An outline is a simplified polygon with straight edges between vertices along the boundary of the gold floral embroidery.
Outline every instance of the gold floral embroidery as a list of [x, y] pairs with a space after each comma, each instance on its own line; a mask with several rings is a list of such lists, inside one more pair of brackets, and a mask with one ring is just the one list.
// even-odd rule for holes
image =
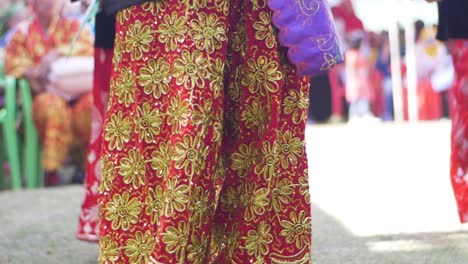
[[138, 222], [139, 215], [141, 211], [140, 207], [140, 203], [137, 198], [130, 199], [130, 195], [128, 192], [124, 192], [122, 195], [118, 194], [114, 194], [113, 199], [106, 204], [106, 210], [105, 219], [112, 222], [111, 226], [113, 230], [121, 229], [125, 231], [130, 229], [130, 225]]
[[187, 126], [191, 113], [190, 104], [188, 100], [182, 99], [180, 95], [178, 95], [171, 98], [171, 103], [167, 110], [167, 123], [172, 126], [172, 133], [178, 133], [183, 127]]
[[166, 11], [168, 4], [168, 0], [156, 0], [158, 1], [153, 1], [147, 2], [142, 5], [142, 9], [147, 12], [149, 12], [153, 15], [156, 15], [162, 12]]
[[260, 12], [259, 17], [260, 21], [254, 22], [253, 26], [256, 30], [255, 37], [259, 40], [264, 40], [267, 47], [271, 49], [272, 48], [273, 48], [276, 43], [275, 33], [271, 24], [271, 18], [269, 14], [265, 12]]
[[295, 90], [290, 90], [288, 95], [284, 100], [283, 107], [284, 105], [284, 112], [287, 114], [292, 114], [292, 121], [296, 124], [298, 124], [306, 120], [307, 120], [307, 110], [309, 106], [309, 99], [307, 95], [303, 92], [301, 91], [299, 92]]
[[211, 14], [207, 15], [206, 13], [202, 12], [198, 14], [198, 19], [195, 19], [190, 22], [191, 30], [189, 31], [189, 35], [194, 42], [196, 47], [201, 50], [206, 50], [207, 54], [212, 54], [216, 50], [221, 49], [223, 43], [227, 39], [225, 31], [226, 31], [226, 27], [224, 23], [220, 21], [216, 14]]
[[159, 113], [158, 109], [153, 108], [150, 103], [146, 102], [142, 106], [138, 106], [137, 110], [137, 114], [138, 118], [136, 120], [136, 124], [135, 128], [139, 135], [141, 141], [148, 143], [153, 142], [155, 136], [159, 135], [161, 131], [162, 118], [160, 113]]
[[262, 160], [260, 164], [256, 165], [255, 169], [255, 173], [259, 175], [263, 175], [265, 180], [268, 181], [274, 176], [276, 172], [275, 171], [276, 167], [279, 163], [279, 157], [278, 144], [276, 144], [276, 142], [272, 144], [267, 141], [262, 143]]
[[304, 156], [305, 149], [305, 142], [301, 140], [301, 139], [297, 137], [293, 137], [292, 132], [288, 130], [284, 134], [280, 134], [278, 144], [279, 142], [280, 153], [281, 165], [283, 169], [288, 169], [290, 164], [293, 165], [297, 165], [298, 159]]
[[253, 164], [259, 163], [259, 154], [258, 150], [255, 145], [255, 143], [251, 143], [250, 145], [240, 144], [238, 151], [231, 155], [232, 162], [231, 167], [232, 170], [237, 171], [237, 175], [240, 177], [247, 177], [251, 171]]
[[188, 259], [190, 263], [197, 264], [203, 264], [207, 263], [206, 260], [206, 255], [208, 247], [208, 237], [204, 234], [202, 234], [200, 238], [198, 236], [194, 235], [191, 236], [191, 243], [188, 247], [187, 249], [189, 253], [188, 254]]
[[178, 181], [175, 177], [167, 181], [166, 191], [165, 196], [165, 217], [169, 217], [173, 215], [175, 211], [179, 212], [183, 212], [186, 208], [186, 206], [190, 199], [188, 195], [189, 190], [190, 190], [189, 186], [183, 184], [178, 186]]
[[165, 14], [162, 20], [163, 20], [159, 27], [157, 31], [160, 35], [159, 35], [158, 39], [161, 43], [165, 44], [166, 51], [175, 51], [178, 47], [178, 43], [182, 43], [186, 38], [185, 34], [187, 33], [188, 29], [186, 25], [186, 18], [183, 16], [178, 16], [177, 12], [173, 11], [171, 15]]
[[247, 105], [245, 110], [241, 116], [241, 121], [244, 121], [247, 128], [257, 130], [262, 135], [264, 131], [265, 131], [270, 120], [270, 113], [268, 108], [262, 103], [258, 100], [254, 100], [250, 105]]
[[154, 98], [159, 99], [163, 94], [167, 94], [169, 91], [169, 84], [171, 80], [170, 66], [165, 59], [161, 57], [157, 61], [150, 59], [144, 67], [139, 70], [138, 83], [139, 85], [143, 86], [144, 93], [148, 95], [153, 94]]
[[282, 180], [278, 182], [272, 192], [272, 207], [275, 211], [275, 212], [279, 213], [283, 211], [283, 205], [285, 205], [289, 204], [291, 200], [291, 196], [293, 193], [293, 189], [290, 180], [286, 179], [282, 179]]
[[121, 72], [115, 83], [115, 87], [113, 87], [116, 97], [117, 95], [118, 101], [119, 103], [123, 103], [126, 107], [129, 107], [134, 101], [135, 94], [137, 87], [136, 88], [136, 83], [135, 81], [136, 77], [132, 70], [130, 68], [126, 68], [121, 71]]
[[109, 158], [107, 155], [102, 157], [102, 169], [100, 185], [100, 190], [99, 188], [100, 193], [104, 192], [105, 191], [110, 191], [111, 188], [116, 175], [115, 168], [113, 163]]
[[193, 176], [194, 174], [198, 174], [204, 169], [205, 165], [204, 161], [208, 152], [208, 148], [204, 146], [203, 142], [199, 138], [190, 136], [191, 135], [185, 134], [182, 142], [176, 142], [175, 153], [174, 158], [177, 169], [183, 169], [185, 174], [188, 176]]
[[130, 141], [130, 136], [132, 129], [132, 123], [128, 117], [124, 118], [122, 112], [118, 112], [117, 114], [112, 114], [105, 127], [104, 139], [109, 142], [109, 149], [112, 150], [116, 149], [121, 151], [124, 145]]
[[158, 185], [154, 191], [151, 187], [148, 192], [149, 194], [146, 199], [146, 214], [151, 217], [151, 223], [156, 224], [157, 224], [164, 208], [164, 192], [161, 185]]
[[144, 234], [140, 231], [137, 231], [134, 239], [129, 239], [125, 248], [125, 253], [128, 258], [129, 256], [129, 263], [136, 264], [146, 264], [150, 263], [150, 258], [151, 254], [156, 242], [150, 231], [146, 231]]
[[268, 205], [269, 201], [267, 197], [269, 192], [264, 188], [256, 189], [256, 183], [245, 183], [243, 187], [241, 185], [241, 192], [240, 190], [241, 195], [240, 200], [241, 198], [242, 205], [245, 210], [244, 218], [247, 222], [253, 220], [256, 215], [263, 215], [266, 211], [266, 206]]
[[235, 188], [231, 186], [227, 188], [227, 189], [221, 197], [221, 208], [224, 212], [228, 212], [229, 213], [229, 217], [232, 219], [237, 212], [240, 204], [240, 196], [239, 191]]
[[203, 187], [197, 186], [191, 195], [191, 216], [190, 220], [192, 224], [192, 226], [196, 227], [200, 227], [211, 214], [212, 208], [212, 203], [210, 200], [210, 192], [207, 190], [203, 190]]
[[169, 141], [168, 143], [165, 142], [161, 142], [159, 145], [159, 149], [152, 152], [151, 167], [156, 173], [157, 176], [166, 178], [169, 172], [173, 154], [172, 147]]
[[189, 90], [193, 90], [195, 87], [200, 88], [205, 88], [205, 79], [209, 76], [208, 67], [208, 60], [204, 57], [202, 52], [198, 50], [194, 50], [192, 53], [187, 50], [183, 50], [180, 58], [176, 59], [174, 63], [174, 69], [173, 74], [176, 79], [176, 85], [184, 85], [185, 89]]
[[284, 229], [281, 231], [280, 235], [286, 237], [286, 243], [294, 243], [299, 250], [306, 246], [310, 245], [311, 233], [311, 218], [307, 216], [306, 211], [301, 211], [298, 215], [294, 210], [290, 214], [291, 221], [285, 220], [281, 221], [281, 225]]
[[263, 96], [266, 96], [267, 94], [277, 92], [279, 88], [279, 83], [282, 79], [282, 73], [279, 69], [279, 64], [275, 61], [269, 61], [267, 57], [263, 56], [259, 56], [257, 60], [253, 59], [249, 59], [247, 62], [248, 67], [244, 69], [244, 76], [245, 76], [242, 80], [242, 84], [249, 87], [249, 91], [253, 94], [257, 94], [258, 93]]
[[305, 169], [303, 173], [303, 176], [299, 178], [299, 192], [304, 198], [307, 204], [310, 204], [310, 191], [309, 186], [308, 169]]
[[131, 24], [128, 28], [128, 30], [125, 41], [125, 47], [126, 52], [131, 52], [131, 59], [135, 61], [139, 60], [143, 57], [143, 53], [149, 52], [150, 48], [150, 43], [154, 40], [153, 33], [151, 29], [148, 25], [143, 26], [141, 21], [137, 20], [134, 24]]
[[119, 173], [123, 178], [124, 183], [128, 184], [132, 184], [133, 188], [136, 189], [145, 184], [146, 179], [145, 178], [146, 174], [145, 161], [143, 156], [138, 149], [136, 150], [131, 150], [128, 152], [128, 156], [122, 158], [120, 162], [120, 166]]
[[111, 236], [108, 235], [100, 239], [100, 251], [99, 260], [98, 260], [100, 264], [113, 264], [118, 263], [119, 257], [120, 257], [117, 243], [113, 241]]
[[193, 124], [198, 126], [199, 125], [205, 127], [209, 126], [214, 118], [213, 115], [213, 111], [212, 106], [213, 104], [211, 99], [202, 99], [202, 100], [201, 104], [195, 104], [194, 106], [194, 110], [192, 120]]
[[249, 230], [247, 233], [247, 237], [242, 238], [247, 241], [245, 243], [246, 245], [247, 253], [252, 256], [259, 258], [268, 254], [269, 252], [269, 246], [273, 241], [273, 236], [270, 234], [271, 226], [265, 222], [261, 222], [258, 226], [257, 230]]
[[223, 90], [224, 80], [224, 72], [225, 64], [221, 59], [217, 58], [214, 62], [215, 63], [211, 63], [209, 67], [209, 71], [211, 75], [210, 80], [210, 89], [213, 93], [215, 99], [219, 98], [221, 95]]
[[179, 221], [177, 227], [169, 226], [163, 235], [162, 240], [166, 247], [166, 251], [171, 254], [175, 254], [178, 263], [182, 263], [185, 258], [186, 248], [188, 243], [189, 229], [189, 225], [183, 221]]

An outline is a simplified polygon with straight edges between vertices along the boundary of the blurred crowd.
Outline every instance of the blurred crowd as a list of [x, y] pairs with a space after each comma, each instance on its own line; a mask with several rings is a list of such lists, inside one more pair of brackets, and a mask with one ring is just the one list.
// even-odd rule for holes
[[[332, 9], [345, 53], [345, 63], [333, 69], [328, 75], [313, 78], [311, 82], [310, 105], [310, 118], [316, 122], [340, 122], [358, 120], [377, 120], [390, 121], [394, 119], [394, 110], [392, 86], [391, 57], [389, 35], [388, 31], [376, 32], [366, 31], [362, 22], [356, 14], [351, 0], [345, 0], [340, 4]], [[445, 44], [436, 40], [437, 29], [435, 25], [426, 25], [421, 21], [417, 21], [414, 26], [416, 34], [415, 43], [417, 86], [417, 98], [418, 120], [436, 120], [444, 118], [450, 118], [449, 92], [454, 80], [454, 71], [451, 58]], [[403, 110], [405, 119], [408, 120], [408, 101], [405, 35], [404, 29], [400, 29], [399, 38], [400, 56], [403, 87]]]

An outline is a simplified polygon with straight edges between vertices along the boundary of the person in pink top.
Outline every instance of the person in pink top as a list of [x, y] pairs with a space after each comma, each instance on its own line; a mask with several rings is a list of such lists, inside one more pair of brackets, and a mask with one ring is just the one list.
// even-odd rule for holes
[[370, 109], [370, 103], [372, 99], [372, 89], [369, 78], [370, 70], [370, 65], [366, 57], [362, 54], [360, 50], [363, 42], [363, 38], [361, 34], [352, 34], [349, 43], [349, 49], [346, 53], [345, 60], [346, 82], [345, 81], [346, 93], [346, 99], [349, 104], [349, 112], [350, 120], [357, 118], [372, 116]]

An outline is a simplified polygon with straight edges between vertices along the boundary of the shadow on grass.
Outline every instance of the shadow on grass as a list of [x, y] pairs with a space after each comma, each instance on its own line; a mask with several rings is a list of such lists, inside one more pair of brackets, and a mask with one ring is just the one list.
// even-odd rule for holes
[[339, 220], [329, 215], [317, 205], [313, 205], [313, 256], [314, 264], [464, 264], [468, 263], [468, 232], [424, 233], [388, 235], [382, 236], [358, 237], [348, 230], [345, 227]]

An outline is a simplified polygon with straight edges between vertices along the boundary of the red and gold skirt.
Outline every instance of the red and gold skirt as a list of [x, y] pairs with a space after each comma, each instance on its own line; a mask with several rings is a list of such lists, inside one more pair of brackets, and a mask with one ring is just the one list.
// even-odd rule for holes
[[264, 1], [250, 0], [163, 0], [142, 4], [119, 12], [117, 16], [117, 33], [109, 105], [103, 129], [103, 167], [100, 191], [100, 263], [307, 263], [311, 263], [311, 211], [304, 137], [308, 106], [308, 78], [298, 76], [295, 69], [287, 60], [285, 50], [278, 44], [277, 31], [271, 24], [271, 12]]

